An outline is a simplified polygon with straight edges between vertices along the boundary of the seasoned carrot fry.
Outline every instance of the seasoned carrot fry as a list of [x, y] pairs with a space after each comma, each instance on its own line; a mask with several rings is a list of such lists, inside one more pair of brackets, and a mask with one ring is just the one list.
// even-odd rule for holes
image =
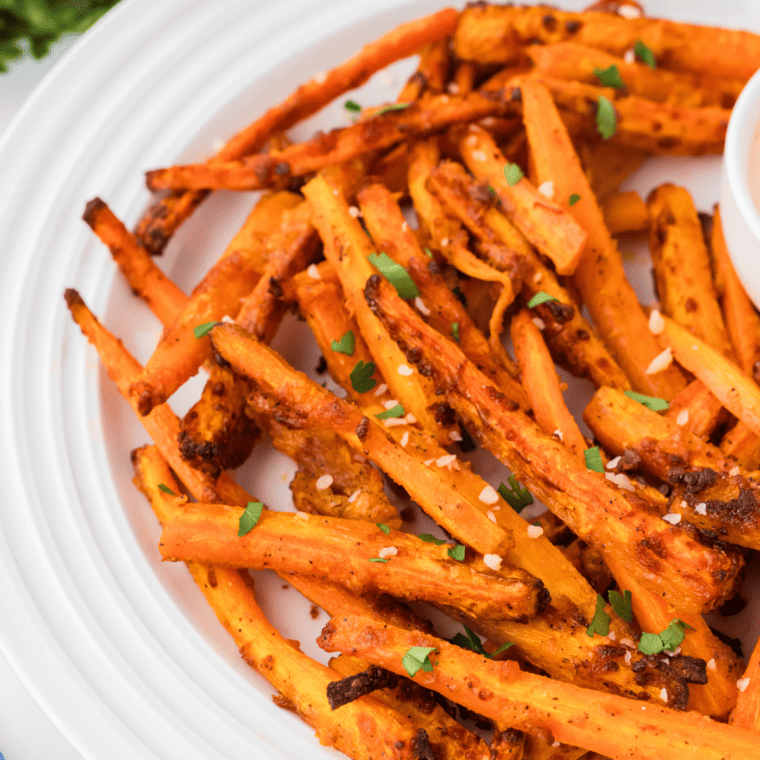
[[146, 181], [150, 189], [198, 190], [207, 189], [253, 190], [269, 187], [288, 177], [298, 177], [347, 160], [372, 150], [390, 147], [414, 135], [423, 135], [438, 131], [453, 123], [476, 120], [487, 116], [513, 113], [517, 110], [515, 104], [473, 92], [462, 96], [442, 95], [410, 103], [408, 107], [387, 112], [293, 145], [283, 150], [257, 154], [232, 162], [178, 166], [146, 172]]
[[[651, 156], [650, 152], [627, 147], [622, 151], [619, 145], [611, 144], [607, 141], [600, 140], [582, 142], [576, 146], [585, 174], [598, 203], [602, 205], [619, 192], [621, 184]], [[566, 114], [560, 114], [566, 122]]]
[[663, 337], [670, 346], [676, 361], [700, 379], [704, 384], [729, 411], [745, 423], [751, 430], [760, 436], [760, 387], [735, 364], [705, 342], [667, 317], [663, 317], [664, 323]]
[[547, 435], [556, 435], [574, 454], [582, 459], [587, 445], [575, 421], [564, 403], [558, 377], [553, 362], [539, 330], [528, 311], [523, 310], [513, 318], [511, 325], [511, 335], [515, 353], [522, 376], [522, 381], [527, 393], [538, 424]]
[[506, 159], [485, 130], [472, 125], [458, 144], [466, 165], [475, 176], [490, 183], [501, 203], [501, 209], [532, 245], [552, 260], [559, 275], [570, 275], [576, 270], [586, 245], [587, 234], [567, 210], [536, 189], [528, 179], [524, 177], [513, 183], [505, 177]]
[[612, 695], [602, 695], [574, 686], [523, 672], [515, 661], [494, 662], [431, 636], [377, 624], [365, 618], [333, 618], [317, 641], [323, 649], [359, 656], [396, 673], [404, 674], [402, 658], [411, 646], [432, 647], [429, 659], [433, 666], [431, 671], [419, 671], [414, 677], [418, 683], [455, 699], [460, 704], [508, 725], [534, 733], [546, 732], [560, 742], [601, 752], [616, 760], [656, 760], [666, 754], [674, 758], [698, 757], [702, 760], [757, 760], [760, 756], [756, 736], [746, 731], [716, 723], [695, 713], [681, 714], [663, 707], [645, 704]]
[[[282, 102], [271, 108], [257, 120], [231, 138], [212, 160], [222, 162], [236, 160], [246, 155], [258, 152], [275, 132], [285, 130], [318, 111], [341, 94], [366, 82], [375, 72], [399, 59], [412, 55], [424, 44], [447, 38], [453, 32], [458, 16], [457, 10], [446, 8], [434, 14], [401, 25], [366, 46], [357, 54], [328, 72], [325, 77], [316, 76], [298, 88]], [[136, 235], [151, 253], [160, 253], [175, 231], [193, 212], [206, 196], [205, 190], [172, 194], [155, 202], [138, 223]]]
[[716, 206], [711, 237], [711, 248], [715, 270], [715, 280], [719, 293], [725, 322], [734, 350], [737, 362], [746, 374], [751, 375], [760, 359], [760, 319], [737, 276], [730, 259], [723, 234], [720, 211]]
[[700, 380], [694, 380], [669, 403], [665, 416], [683, 426], [697, 437], [706, 439], [723, 420], [726, 413], [722, 405]]
[[578, 760], [583, 757], [583, 760], [590, 760], [589, 755], [585, 749], [572, 747], [555, 741], [549, 742], [539, 737], [527, 734], [525, 742], [526, 749], [525, 760]]
[[653, 261], [657, 290], [663, 313], [725, 355], [731, 357], [732, 352], [712, 279], [710, 261], [698, 215], [688, 191], [670, 183], [653, 190], [647, 201], [650, 220], [650, 249]]
[[487, 63], [511, 63], [522, 51], [520, 46], [538, 42], [551, 43], [569, 40], [620, 56], [633, 49], [637, 40], [642, 40], [652, 51], [660, 67], [679, 71], [709, 72], [713, 75], [736, 77], [746, 81], [760, 66], [760, 36], [753, 33], [645, 17], [630, 19], [614, 13], [595, 12], [579, 13], [564, 12], [547, 6], [476, 6], [469, 7], [461, 13], [454, 37], [454, 50], [459, 58]]
[[740, 686], [736, 707], [730, 717], [730, 724], [737, 727], [760, 733], [760, 646], [756, 645], [754, 649], [742, 678], [739, 682]]
[[558, 42], [546, 45], [529, 45], [525, 51], [534, 64], [534, 69], [539, 75], [557, 79], [574, 80], [595, 85], [599, 84], [598, 71], [616, 66], [627, 91], [653, 101], [693, 108], [707, 106], [732, 107], [745, 82], [738, 78], [716, 76], [707, 70], [699, 73], [669, 71], [660, 66], [654, 69], [639, 61], [630, 63], [620, 56], [611, 55], [597, 48], [570, 42]]
[[614, 195], [607, 199], [602, 208], [605, 222], [610, 234], [614, 235], [647, 230], [649, 219], [646, 205], [635, 190]]
[[740, 420], [731, 430], [726, 433], [720, 443], [720, 450], [725, 456], [735, 459], [737, 463], [746, 469], [753, 470], [760, 468], [760, 437], [749, 427]]
[[[409, 534], [390, 529], [389, 534], [368, 522], [322, 516], [313, 517], [268, 511], [262, 514], [254, 530], [243, 536], [238, 536], [239, 508], [221, 505], [193, 504], [169, 516], [158, 547], [165, 559], [241, 568], [270, 569], [338, 583], [359, 594], [387, 593], [401, 599], [415, 599], [452, 606], [462, 611], [489, 619], [531, 620], [550, 599], [541, 582], [523, 570], [507, 567], [494, 572], [480, 562], [456, 561], [448, 553], [454, 546], [436, 546]], [[371, 562], [373, 558], [387, 559], [387, 563]]]
[[[681, 610], [695, 612], [712, 609], [732, 593], [741, 562], [737, 557], [700, 544], [695, 532], [663, 521], [651, 505], [640, 497], [614, 487], [598, 473], [586, 469], [564, 446], [543, 433], [522, 413], [516, 410], [463, 355], [456, 346], [422, 322], [379, 276], [368, 280], [365, 296], [372, 309], [382, 320], [393, 337], [426, 373], [430, 373], [451, 404], [490, 450], [514, 471], [520, 480], [579, 536], [605, 554], [613, 552], [645, 587], [658, 592]], [[666, 561], [671, 571], [653, 578], [652, 567], [664, 567]], [[635, 553], [621, 550], [620, 542], [637, 546]]]
[[444, 91], [449, 74], [450, 62], [450, 54], [449, 50], [450, 38], [446, 37], [426, 44], [419, 52], [420, 58], [417, 69], [402, 89], [397, 99], [398, 102], [406, 102], [418, 99], [423, 96], [439, 95]]
[[654, 335], [650, 334], [646, 318], [624, 273], [620, 254], [604, 223], [602, 213], [582, 170], [577, 156], [548, 91], [536, 81], [520, 79], [526, 127], [539, 180], [553, 182], [555, 196], [568, 203], [571, 195], [576, 194], [581, 197], [569, 210], [589, 233], [588, 245], [574, 279], [598, 332], [636, 389], [644, 393], [670, 399], [685, 387], [685, 380], [677, 368], [672, 366], [656, 374], [647, 374], [646, 370], [662, 350]]
[[160, 269], [152, 260], [148, 253], [100, 198], [95, 198], [87, 203], [83, 218], [103, 243], [107, 245], [133, 293], [143, 299], [163, 324], [170, 324], [186, 305], [187, 297]]

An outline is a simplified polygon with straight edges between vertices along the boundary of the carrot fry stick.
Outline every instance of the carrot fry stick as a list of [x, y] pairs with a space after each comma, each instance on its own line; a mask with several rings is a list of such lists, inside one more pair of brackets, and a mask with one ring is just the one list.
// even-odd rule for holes
[[155, 264], [148, 253], [100, 198], [95, 198], [87, 203], [83, 218], [104, 244], [108, 246], [114, 259], [133, 292], [145, 301], [148, 306], [163, 324], [170, 324], [184, 308], [187, 302], [187, 297]]
[[[323, 649], [359, 656], [396, 673], [403, 674], [402, 658], [411, 646], [434, 647], [429, 657], [433, 666], [431, 671], [420, 670], [414, 677], [418, 683], [455, 699], [458, 703], [505, 724], [534, 733], [546, 732], [560, 742], [597, 751], [616, 760], [656, 760], [666, 754], [674, 758], [698, 757], [702, 760], [758, 760], [760, 752], [755, 735], [743, 730], [716, 723], [695, 713], [683, 713], [611, 695], [604, 695], [521, 671], [515, 661], [495, 662], [431, 636], [377, 624], [364, 618], [333, 618], [317, 641]], [[614, 717], [614, 730], [608, 730]]]
[[737, 727], [760, 733], [760, 646], [756, 645], [743, 676], [739, 681], [739, 692], [736, 706], [730, 718], [730, 724]]
[[753, 33], [645, 17], [630, 19], [618, 14], [601, 12], [571, 13], [541, 6], [470, 6], [462, 12], [454, 37], [454, 47], [457, 57], [487, 63], [510, 63], [523, 52], [520, 46], [538, 42], [551, 43], [569, 40], [619, 56], [634, 48], [636, 41], [641, 40], [651, 49], [658, 63], [665, 68], [680, 71], [709, 72], [713, 75], [736, 77], [746, 81], [760, 66], [760, 36]]
[[582, 459], [587, 445], [574, 419], [565, 406], [557, 374], [553, 362], [539, 330], [529, 312], [523, 310], [512, 319], [511, 334], [516, 357], [521, 371], [522, 381], [527, 393], [538, 424], [547, 435], [555, 435], [559, 430], [559, 438], [574, 454]]
[[350, 159], [372, 150], [390, 147], [414, 135], [423, 135], [438, 131], [453, 123], [480, 119], [486, 116], [512, 113], [516, 111], [516, 105], [473, 92], [462, 96], [441, 95], [410, 103], [408, 107], [370, 117], [351, 126], [335, 130], [302, 143], [295, 144], [283, 150], [257, 154], [232, 162], [178, 166], [148, 171], [145, 179], [150, 189], [197, 190], [208, 189], [253, 190], [270, 187], [278, 181], [291, 177], [298, 177]]
[[670, 346], [676, 361], [702, 381], [723, 405], [758, 435], [760, 435], [760, 387], [736, 365], [706, 343], [670, 319], [663, 317], [665, 327], [663, 337]]
[[423, 96], [431, 96], [443, 93], [448, 79], [450, 66], [449, 37], [427, 43], [419, 52], [420, 58], [417, 69], [404, 86], [398, 96], [397, 102], [406, 102], [418, 99]]
[[589, 755], [585, 749], [572, 747], [555, 741], [549, 742], [539, 737], [528, 734], [525, 741], [526, 751], [525, 760], [578, 760], [583, 757], [583, 760], [590, 760]]
[[587, 234], [566, 209], [538, 191], [527, 178], [523, 177], [513, 183], [505, 177], [506, 159], [485, 130], [471, 125], [466, 134], [459, 142], [459, 147], [467, 167], [476, 177], [490, 183], [501, 202], [501, 209], [531, 244], [554, 262], [557, 272], [561, 275], [573, 274], [578, 265], [586, 245]]
[[735, 459], [737, 463], [745, 469], [752, 470], [760, 468], [760, 437], [749, 427], [744, 422], [739, 421], [734, 428], [727, 432], [720, 443], [720, 450], [725, 456]]
[[[257, 120], [234, 136], [211, 160], [218, 162], [237, 160], [246, 155], [258, 152], [275, 132], [285, 130], [316, 112], [343, 93], [366, 82], [375, 72], [395, 61], [416, 53], [422, 45], [446, 38], [453, 32], [458, 16], [457, 10], [447, 8], [429, 16], [401, 25], [366, 46], [356, 55], [328, 72], [326, 77], [315, 77], [298, 88], [282, 102], [271, 108]], [[138, 223], [136, 235], [152, 254], [160, 253], [175, 231], [188, 218], [208, 194], [204, 191], [173, 193], [155, 202]]]
[[620, 253], [604, 224], [603, 217], [584, 174], [577, 156], [548, 91], [537, 82], [526, 79], [520, 81], [526, 127], [539, 181], [553, 181], [555, 197], [569, 203], [570, 195], [577, 194], [581, 197], [569, 210], [590, 234], [587, 247], [574, 279], [600, 335], [636, 389], [644, 393], [670, 399], [685, 387], [685, 380], [677, 368], [672, 366], [651, 376], [645, 371], [662, 350], [655, 337], [649, 330], [647, 320], [624, 273]]
[[[220, 505], [193, 504], [170, 516], [164, 528], [159, 548], [165, 559], [241, 568], [270, 569], [338, 583], [359, 594], [387, 593], [401, 599], [417, 599], [451, 606], [483, 618], [529, 620], [547, 604], [549, 597], [541, 582], [523, 570], [505, 567], [496, 573], [479, 562], [460, 562], [447, 555], [452, 546], [436, 546], [409, 534], [392, 530], [387, 534], [372, 523], [323, 516], [300, 519], [300, 515], [267, 511], [262, 514], [254, 530], [243, 536], [238, 535], [239, 509]], [[388, 559], [386, 563], [369, 561], [377, 557]]]
[[[648, 502], [624, 490], [617, 490], [602, 476], [583, 467], [567, 448], [545, 435], [523, 414], [517, 411], [461, 353], [457, 347], [420, 320], [387, 283], [373, 276], [367, 283], [365, 296], [374, 313], [380, 317], [392, 336], [424, 371], [432, 375], [450, 403], [491, 451], [513, 470], [520, 480], [579, 536], [605, 554], [613, 552], [643, 585], [671, 600], [678, 609], [695, 612], [711, 609], [731, 593], [741, 563], [737, 558], [700, 544], [692, 531], [664, 522]], [[657, 566], [667, 561], [670, 571], [654, 579], [651, 561]], [[620, 541], [637, 545], [636, 553], [619, 550]], [[726, 573], [720, 582], [708, 566]], [[622, 531], [631, 531], [628, 538], [622, 538]]]
[[648, 227], [649, 219], [646, 205], [635, 190], [611, 196], [603, 205], [602, 209], [606, 226], [611, 235], [615, 235], [643, 231]]
[[723, 354], [730, 357], [732, 352], [712, 279], [710, 261], [697, 212], [687, 190], [667, 183], [654, 190], [647, 200], [650, 223], [650, 245], [658, 294], [663, 313]]
[[696, 380], [691, 383], [670, 402], [665, 416], [683, 426], [697, 437], [706, 439], [723, 420], [726, 414], [725, 410], [722, 405], [700, 380]]

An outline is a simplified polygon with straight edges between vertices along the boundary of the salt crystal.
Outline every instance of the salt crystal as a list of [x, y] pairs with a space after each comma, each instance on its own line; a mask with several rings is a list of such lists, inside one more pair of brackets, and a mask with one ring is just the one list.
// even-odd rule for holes
[[560, 442], [563, 442], [564, 438], [563, 430], [557, 429], [552, 433], [552, 436], [557, 438]]
[[398, 373], [403, 376], [410, 376], [413, 374], [414, 370], [408, 366], [404, 364], [398, 366]]
[[435, 460], [435, 458], [432, 458], [424, 461], [424, 465], [429, 467]]
[[486, 512], [488, 519], [495, 523], [497, 522], [496, 517], [493, 511], [489, 510]]
[[315, 485], [318, 491], [324, 490], [328, 488], [332, 485], [334, 479], [332, 475], [327, 474], [318, 478]]
[[383, 559], [398, 555], [398, 548], [393, 546], [390, 547], [384, 547], [378, 552], [378, 556]]
[[543, 278], [543, 274], [541, 271], [537, 271], [533, 276], [533, 280], [535, 283], [539, 283], [542, 279]]
[[667, 702], [668, 700], [668, 693], [666, 689], [662, 688], [660, 693], [660, 697], [663, 701]]
[[737, 687], [740, 692], [744, 692], [750, 684], [750, 678], [742, 678], [737, 681]]
[[717, 664], [715, 659], [711, 658], [707, 663], [706, 668], [709, 670], [713, 670], [713, 671], [717, 670]]
[[445, 247], [449, 245], [450, 241], [448, 238], [444, 238], [440, 241], [441, 245], [441, 246]]
[[463, 439], [462, 435], [458, 432], [453, 430], [449, 432], [449, 438], [451, 441], [458, 442], [463, 440]]
[[646, 369], [644, 374], [652, 375], [663, 371], [672, 364], [673, 360], [672, 349], [668, 347], [654, 358]]
[[318, 280], [322, 278], [317, 267], [315, 264], [311, 264], [307, 269], [308, 276], [312, 278]]
[[349, 211], [349, 215], [354, 218], [358, 218], [361, 214], [361, 212], [358, 207], [354, 206], [350, 206], [348, 210]]
[[406, 420], [403, 418], [390, 418], [383, 420], [384, 427], [390, 427], [399, 426], [407, 424]]
[[383, 395], [387, 390], [388, 388], [387, 384], [383, 383], [381, 383], [376, 390], [374, 395], [377, 396]]
[[740, 473], [740, 467], [736, 466], [729, 470], [728, 474], [730, 477], [734, 477], [739, 475]]
[[615, 631], [610, 630], [608, 634], [608, 638], [613, 641], [617, 640], [616, 639], [616, 635]]
[[394, 399], [392, 399], [384, 402], [383, 403], [384, 408], [387, 410], [391, 409], [397, 405], [398, 405], [398, 400]]
[[404, 232], [408, 230], [408, 223], [405, 221], [404, 221], [401, 228]]
[[359, 496], [361, 492], [361, 489], [358, 489], [352, 493], [348, 498], [348, 503], [353, 503]]
[[221, 138], [217, 137], [212, 142], [212, 150], [216, 153], [222, 150], [225, 145], [225, 141]]
[[546, 181], [540, 185], [536, 190], [545, 197], [551, 200], [554, 196], [554, 186], [552, 181]]
[[409, 433], [407, 430], [402, 436], [400, 440], [400, 444], [403, 449], [408, 443], [409, 439]]
[[459, 85], [455, 82], [448, 83], [446, 88], [449, 93], [453, 95], [459, 94], [460, 90]]
[[404, 421], [408, 424], [414, 424], [417, 422], [417, 418], [411, 413], [409, 413], [404, 417]]
[[707, 512], [706, 502], [702, 502], [698, 504], [697, 504], [695, 508], [696, 513], [701, 515], [706, 516]]
[[328, 76], [328, 71], [323, 70], [316, 73], [313, 77], [314, 81], [318, 84], [324, 84]]
[[427, 307], [419, 296], [415, 298], [414, 303], [415, 307], [425, 316], [429, 316], [431, 314], [431, 310]]
[[614, 470], [618, 465], [621, 459], [621, 456], [617, 456], [609, 461], [606, 465], [607, 469]]
[[497, 571], [501, 568], [502, 559], [499, 555], [495, 554], [485, 554], [483, 557], [484, 564], [492, 570]]
[[678, 425], [683, 426], [687, 424], [689, 420], [689, 410], [684, 408], [678, 415], [676, 421]]
[[649, 319], [649, 329], [651, 333], [657, 335], [662, 334], [665, 328], [665, 323], [659, 310], [654, 309], [650, 312]]
[[490, 505], [496, 504], [499, 498], [497, 493], [495, 489], [490, 485], [486, 485], [482, 490], [479, 496], [479, 500], [484, 503]]
[[310, 516], [306, 513], [301, 511], [297, 511], [295, 515], [296, 519], [302, 520], [304, 521], [308, 521], [309, 517]]
[[476, 150], [471, 153], [473, 159], [481, 162], [486, 161], [487, 157], [485, 153], [479, 150]]
[[626, 63], [631, 64], [635, 62], [636, 58], [635, 52], [632, 49], [625, 52], [623, 57]]
[[617, 7], [617, 14], [627, 19], [633, 19], [638, 18], [642, 15], [640, 9], [633, 5], [622, 5]]
[[543, 529], [541, 526], [529, 525], [527, 528], [527, 535], [531, 538], [537, 538], [543, 534]]
[[621, 473], [605, 472], [605, 478], [625, 490], [633, 492], [634, 490], [633, 484], [627, 476]]
[[543, 331], [546, 327], [545, 323], [542, 319], [538, 317], [534, 317], [532, 320], [535, 325], [538, 329]]
[[632, 654], [630, 651], [626, 651], [624, 658], [626, 664], [630, 665], [632, 661]]
[[673, 525], [677, 525], [681, 520], [681, 514], [669, 513], [663, 516], [663, 520]]
[[442, 467], [449, 467], [455, 462], [457, 458], [455, 454], [451, 454], [449, 455], [445, 455], [440, 457], [435, 460], [437, 466]]

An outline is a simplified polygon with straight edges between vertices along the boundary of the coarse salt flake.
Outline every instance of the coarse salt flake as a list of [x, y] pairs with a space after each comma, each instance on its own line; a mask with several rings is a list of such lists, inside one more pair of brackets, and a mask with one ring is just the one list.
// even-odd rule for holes
[[702, 515], [706, 515], [707, 513], [707, 507], [705, 502], [700, 502], [702, 503], [697, 504], [695, 508], [695, 512], [698, 514]]
[[407, 221], [404, 221], [402, 224], [402, 228], [401, 226], [402, 231], [407, 231], [408, 229], [408, 225]]
[[481, 162], [486, 161], [487, 157], [483, 151], [478, 150], [474, 150], [471, 155], [473, 159]]
[[414, 370], [407, 365], [403, 364], [398, 366], [398, 373], [403, 376], [410, 376], [413, 374]]
[[490, 520], [494, 523], [496, 523], [497, 522], [496, 517], [493, 511], [489, 510], [488, 510], [486, 514], [489, 520]]
[[428, 316], [431, 314], [431, 310], [427, 307], [419, 296], [415, 298], [414, 303], [415, 306], [420, 312], [424, 316]]
[[542, 279], [543, 278], [543, 274], [541, 271], [537, 271], [533, 276], [533, 280], [535, 283], [539, 283]]
[[391, 427], [403, 425], [408, 424], [404, 418], [390, 418], [383, 420], [384, 427]]
[[674, 513], [669, 513], [663, 516], [663, 520], [673, 525], [677, 525], [681, 520], [681, 515]]
[[317, 490], [321, 491], [326, 489], [330, 487], [334, 480], [332, 475], [326, 474], [318, 478], [315, 485]]
[[449, 238], [443, 238], [440, 242], [443, 247], [448, 246], [450, 242]]
[[315, 264], [311, 264], [307, 269], [308, 276], [312, 278], [318, 280], [322, 278], [317, 267]]
[[625, 52], [623, 57], [625, 62], [631, 64], [635, 62], [636, 56], [634, 50], [630, 49]]
[[359, 496], [362, 490], [358, 489], [352, 493], [347, 499], [348, 503], [353, 503]]
[[737, 681], [737, 687], [740, 692], [744, 692], [750, 684], [750, 678], [742, 678]]
[[387, 384], [383, 383], [381, 383], [376, 390], [374, 395], [377, 396], [383, 395], [387, 390], [388, 388]]
[[693, 344], [692, 347], [693, 350], [697, 351], [699, 350], [699, 346], [697, 344]]
[[498, 501], [498, 495], [496, 491], [492, 486], [487, 484], [482, 490], [479, 495], [479, 500], [484, 503], [490, 505], [496, 504]]
[[361, 212], [359, 208], [355, 206], [350, 206], [348, 210], [349, 211], [349, 215], [354, 218], [358, 218], [361, 214]]
[[378, 556], [383, 559], [398, 555], [398, 548], [393, 546], [389, 547], [384, 547], [378, 552]]
[[432, 459], [425, 460], [423, 464], [429, 467], [435, 460], [435, 458], [430, 458]]
[[230, 324], [235, 324], [235, 320], [228, 315], [224, 315], [221, 320], [223, 323]]
[[440, 457], [435, 460], [436, 465], [440, 467], [449, 467], [455, 462], [457, 457], [454, 453], [449, 455], [445, 455]]
[[537, 189], [538, 192], [548, 199], [552, 199], [554, 195], [554, 186], [552, 181], [546, 181], [540, 185]]
[[617, 640], [616, 639], [616, 635], [615, 631], [610, 630], [608, 634], [608, 638], [613, 641]]
[[620, 488], [633, 492], [635, 490], [633, 484], [627, 476], [621, 473], [605, 472], [605, 478], [612, 482]]
[[409, 439], [409, 431], [405, 431], [400, 440], [400, 444], [403, 449], [408, 443]]
[[689, 409], [684, 409], [677, 415], [676, 421], [679, 426], [683, 426], [687, 424], [689, 420]]
[[740, 473], [740, 467], [736, 466], [729, 470], [728, 474], [730, 477], [734, 477], [739, 475]]
[[392, 399], [384, 402], [383, 403], [384, 408], [387, 410], [391, 409], [397, 405], [398, 405], [398, 400], [394, 399]]
[[666, 689], [662, 688], [660, 693], [660, 697], [663, 701], [667, 702], [668, 700], [668, 694]]
[[295, 515], [296, 519], [302, 520], [304, 521], [308, 521], [309, 517], [310, 516], [306, 513], [302, 511], [297, 511]]
[[449, 438], [451, 441], [458, 442], [463, 440], [463, 439], [462, 435], [458, 432], [454, 430], [452, 430], [449, 434]]
[[630, 651], [626, 651], [624, 658], [625, 662], [630, 665], [632, 661], [632, 654]]
[[318, 72], [313, 76], [314, 81], [319, 84], [324, 84], [328, 76], [328, 71], [322, 70]]
[[414, 424], [417, 422], [417, 418], [411, 413], [408, 413], [404, 418], [405, 422], [408, 424]]
[[539, 525], [531, 525], [533, 524], [527, 526], [527, 534], [529, 538], [537, 538], [543, 534], [543, 528]]
[[711, 658], [707, 663], [706, 668], [709, 670], [713, 670], [713, 671], [717, 670], [717, 664], [715, 659]]
[[622, 5], [617, 8], [617, 14], [627, 19], [633, 19], [638, 18], [642, 15], [640, 9], [633, 5]]
[[618, 465], [621, 459], [621, 456], [617, 456], [609, 461], [606, 466], [607, 469], [614, 470]]
[[459, 85], [455, 82], [448, 83], [446, 88], [449, 93], [453, 95], [459, 94], [460, 90]]
[[650, 312], [648, 325], [651, 333], [655, 335], [662, 334], [665, 328], [665, 323], [659, 310], [654, 309]]
[[535, 316], [532, 320], [532, 321], [536, 327], [540, 330], [544, 330], [546, 326], [544, 321], [540, 318]]
[[651, 375], [656, 374], [663, 371], [672, 364], [673, 360], [672, 347], [668, 347], [653, 359], [645, 371], [646, 374]]
[[502, 563], [502, 559], [499, 555], [495, 554], [485, 554], [483, 557], [484, 564], [492, 570], [497, 571], [500, 569]]
[[563, 442], [564, 438], [563, 430], [557, 429], [553, 431], [552, 436], [553, 437], [557, 438], [560, 442]]

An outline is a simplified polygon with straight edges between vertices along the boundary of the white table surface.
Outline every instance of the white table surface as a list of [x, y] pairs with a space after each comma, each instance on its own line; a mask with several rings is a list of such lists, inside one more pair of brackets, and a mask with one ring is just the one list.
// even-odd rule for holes
[[[82, 760], [80, 756], [36, 704], [1, 653], [0, 655], [0, 760]], [[56, 44], [48, 57], [38, 62], [29, 56], [12, 63], [8, 73], [0, 74], [0, 134], [4, 131], [28, 95], [54, 64], [77, 39], [71, 36]]]

